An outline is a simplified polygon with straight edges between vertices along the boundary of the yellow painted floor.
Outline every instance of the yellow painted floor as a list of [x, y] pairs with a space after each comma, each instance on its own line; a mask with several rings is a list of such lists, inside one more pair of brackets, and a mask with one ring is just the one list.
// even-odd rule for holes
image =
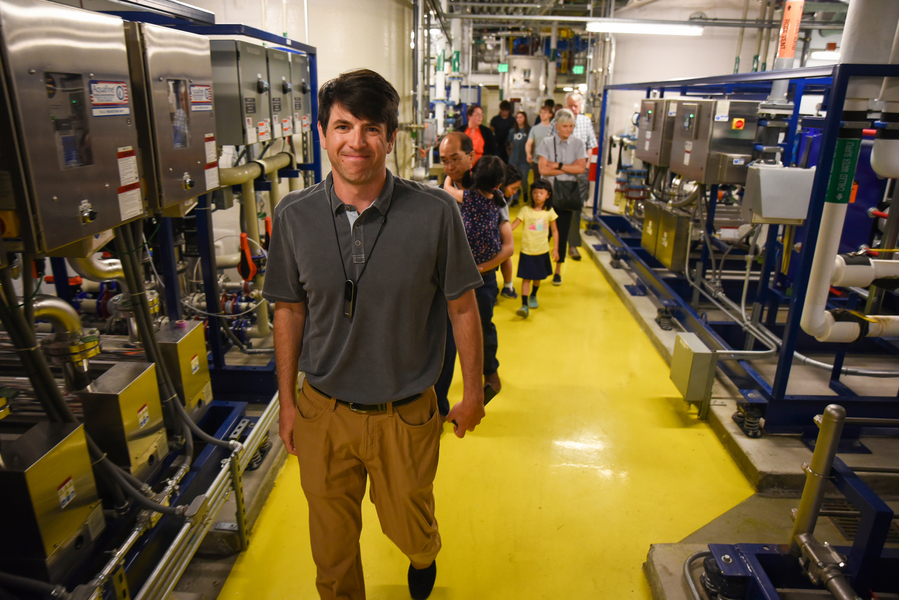
[[[751, 488], [707, 425], [682, 401], [668, 377], [668, 368], [594, 265], [586, 259], [565, 264], [561, 288], [545, 282], [538, 295], [541, 306], [525, 321], [514, 314], [521, 301], [502, 299], [496, 309], [502, 391], [488, 407], [487, 416], [477, 430], [460, 441], [445, 426], [435, 492], [443, 549], [439, 556], [434, 600], [517, 600], [578, 598], [651, 599], [641, 568], [651, 543], [676, 542], [753, 494]], [[315, 599], [314, 568], [308, 542], [307, 511], [295, 459], [290, 456], [252, 534], [249, 550], [239, 558], [219, 597], [227, 599]], [[368, 599], [404, 600], [409, 598], [405, 581], [408, 562], [381, 532], [373, 505], [365, 499], [362, 548]], [[452, 403], [462, 395], [458, 376], [450, 393]]]

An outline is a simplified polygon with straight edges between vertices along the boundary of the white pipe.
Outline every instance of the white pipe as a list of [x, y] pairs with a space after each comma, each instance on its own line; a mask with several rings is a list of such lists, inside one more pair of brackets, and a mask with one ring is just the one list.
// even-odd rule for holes
[[[880, 0], [852, 0], [849, 4], [845, 26], [843, 32], [839, 64], [886, 64], [889, 60], [891, 47], [899, 17], [899, 2], [884, 2]], [[875, 77], [855, 77], [850, 80], [847, 91], [847, 98], [867, 100], [878, 96], [881, 90], [883, 78]], [[844, 106], [844, 110], [864, 110], [867, 106], [867, 101], [864, 107], [857, 109]]]
[[887, 260], [870, 260], [869, 264], [855, 265], [847, 265], [844, 256], [838, 255], [835, 261], [835, 266], [832, 278], [832, 285], [842, 287], [868, 287], [874, 280], [888, 278], [899, 278], [899, 261]]
[[[874, 143], [871, 158], [871, 166], [880, 177], [899, 178], [899, 140], [891, 139], [883, 139], [879, 134]], [[884, 102], [884, 114], [899, 113], [899, 78], [893, 77], [886, 77], [883, 82], [879, 99]], [[888, 63], [894, 65], [899, 64], [899, 26], [897, 26]]]
[[800, 324], [804, 331], [820, 340], [829, 337], [833, 319], [827, 320], [826, 306], [835, 262], [833, 257], [837, 255], [843, 223], [848, 205], [828, 202], [824, 206], [818, 240], [815, 249], [814, 258]]

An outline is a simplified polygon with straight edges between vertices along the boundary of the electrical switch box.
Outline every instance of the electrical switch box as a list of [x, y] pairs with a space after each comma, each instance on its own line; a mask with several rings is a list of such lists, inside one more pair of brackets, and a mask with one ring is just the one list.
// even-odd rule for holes
[[144, 479], [162, 459], [168, 451], [166, 431], [164, 425], [155, 364], [142, 362], [118, 363], [92, 382], [86, 389], [80, 392], [84, 414], [84, 423], [87, 431], [114, 463], [126, 469], [138, 478]]
[[0, 426], [0, 487], [3, 491], [3, 509], [0, 513], [0, 556], [6, 572], [54, 583], [62, 583], [68, 574], [90, 557], [94, 543], [105, 528], [105, 521], [97, 490], [83, 424], [41, 422], [35, 425], [5, 420]]
[[652, 255], [655, 256], [660, 225], [661, 215], [662, 209], [660, 205], [652, 201], [646, 201], [644, 204], [644, 213], [641, 246]]
[[212, 390], [206, 348], [203, 321], [180, 321], [165, 325], [157, 334], [163, 360], [179, 395], [185, 399], [185, 407], [195, 418], [205, 411], [212, 399]]
[[758, 103], [751, 101], [723, 100], [680, 100], [677, 104], [670, 158], [670, 171], [702, 184], [740, 184], [745, 182], [748, 165], [751, 161], [758, 124]]
[[213, 102], [216, 119], [218, 142], [223, 145], [245, 145], [272, 140], [272, 119], [266, 48], [245, 41], [212, 39], [210, 45], [212, 64], [214, 95]]
[[293, 86], [291, 75], [290, 57], [287, 52], [270, 48], [266, 50], [268, 63], [268, 75], [271, 86], [271, 106], [273, 139], [291, 136], [293, 129], [292, 103], [293, 93]]
[[716, 369], [716, 358], [714, 352], [706, 346], [696, 334], [682, 332], [677, 334], [672, 355], [670, 378], [687, 402], [700, 404], [700, 418], [706, 418], [707, 416]]
[[655, 255], [658, 260], [669, 269], [676, 272], [683, 272], [687, 265], [687, 253], [690, 242], [690, 216], [679, 209], [671, 209], [663, 207], [660, 214]]
[[71, 244], [145, 215], [137, 154], [138, 144], [135, 111], [122, 18], [37, 0], [4, 0], [0, 5], [3, 84], [0, 90], [0, 215], [16, 214], [16, 220], [3, 219], [3, 235], [10, 250], [24, 250], [41, 255], [54, 251], [60, 254]]
[[669, 167], [673, 133], [678, 101], [673, 99], [644, 99], [641, 104], [638, 126], [638, 137], [636, 141], [635, 156], [643, 162], [662, 167]]
[[756, 164], [749, 167], [742, 205], [742, 215], [744, 219], [753, 223], [786, 224], [802, 224], [807, 216], [815, 171], [815, 167], [806, 169], [785, 167], [780, 165]]
[[300, 135], [309, 132], [316, 125], [312, 121], [312, 94], [310, 66], [308, 55], [291, 54], [291, 74], [293, 93], [293, 104], [294, 134]]
[[141, 167], [145, 176], [147, 196], [151, 210], [159, 216], [182, 217], [196, 204], [196, 197], [219, 187], [211, 60], [208, 38], [170, 28], [148, 24], [127, 22], [125, 28], [134, 93], [135, 119], [139, 130]]

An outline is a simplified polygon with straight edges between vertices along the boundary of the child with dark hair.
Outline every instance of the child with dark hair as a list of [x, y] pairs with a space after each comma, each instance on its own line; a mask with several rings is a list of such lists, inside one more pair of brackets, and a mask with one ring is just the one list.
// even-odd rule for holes
[[550, 183], [542, 179], [535, 182], [531, 187], [531, 199], [528, 205], [522, 207], [516, 219], [512, 224], [513, 229], [523, 222], [522, 245], [518, 263], [518, 277], [522, 279], [521, 306], [517, 311], [517, 315], [527, 318], [531, 308], [538, 309], [537, 292], [541, 281], [553, 274], [548, 237], [551, 230], [553, 243], [552, 260], [559, 261], [559, 234], [556, 223], [558, 216], [551, 206], [552, 188]]
[[[472, 169], [473, 186], [463, 192], [463, 200], [460, 208], [467, 238], [484, 284], [475, 290], [476, 298], [481, 321], [484, 349], [484, 381], [498, 391], [502, 388], [498, 373], [499, 363], [496, 356], [498, 345], [496, 328], [492, 321], [498, 294], [496, 268], [514, 253], [514, 244], [503, 195], [499, 188], [505, 179], [505, 166], [502, 160], [495, 156], [485, 155]], [[451, 344], [452, 336], [447, 334], [447, 344]], [[449, 357], [445, 357], [444, 369], [453, 367], [445, 363]]]

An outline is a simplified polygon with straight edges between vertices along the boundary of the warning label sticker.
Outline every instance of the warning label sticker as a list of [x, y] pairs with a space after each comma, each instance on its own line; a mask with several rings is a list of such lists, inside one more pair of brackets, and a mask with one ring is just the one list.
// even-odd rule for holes
[[141, 429], [148, 425], [150, 421], [150, 415], [148, 405], [145, 404], [140, 408], [138, 412], [139, 428]]
[[191, 362], [191, 370], [192, 374], [196, 374], [199, 370], [199, 358], [196, 354], [192, 357]]
[[132, 146], [117, 148], [117, 156], [118, 168], [120, 176], [120, 185], [123, 186], [131, 185], [139, 182], [139, 171], [136, 156], [136, 152]]
[[139, 216], [143, 213], [143, 204], [139, 181], [129, 185], [118, 187], [118, 198], [120, 209], [120, 214], [123, 221]]
[[57, 490], [60, 505], [63, 509], [76, 497], [74, 482], [71, 476], [70, 476], [59, 486]]
[[128, 83], [124, 81], [100, 81], [93, 80], [89, 81], [90, 89], [90, 99], [92, 107], [92, 115], [98, 117], [130, 115]]

